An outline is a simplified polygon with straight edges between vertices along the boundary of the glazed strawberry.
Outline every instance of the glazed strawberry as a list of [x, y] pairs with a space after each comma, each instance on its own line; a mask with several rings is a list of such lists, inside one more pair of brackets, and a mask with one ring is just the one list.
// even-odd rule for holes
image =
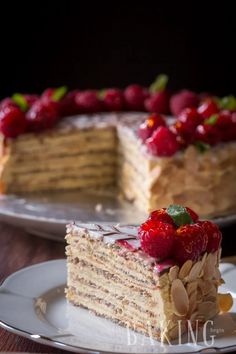
[[140, 240], [142, 250], [149, 255], [153, 257], [162, 259], [170, 257], [172, 253], [174, 242], [175, 234], [175, 230], [172, 225], [161, 221], [148, 220], [140, 226], [138, 232]]
[[211, 145], [215, 145], [221, 141], [221, 134], [219, 129], [213, 125], [203, 124], [204, 125], [199, 125], [196, 130], [195, 136], [195, 140], [197, 141], [201, 141], [207, 144]]
[[186, 143], [187, 144], [192, 143], [194, 139], [194, 134], [197, 126], [202, 123], [203, 119], [202, 118], [198, 113], [196, 108], [185, 108], [180, 114], [174, 126], [175, 130], [176, 130], [177, 134], [179, 134]]
[[9, 138], [15, 138], [19, 135], [26, 132], [27, 128], [27, 123], [26, 121], [24, 112], [22, 112], [20, 108], [16, 106], [12, 105], [6, 105], [0, 108], [0, 130], [4, 137]]
[[183, 90], [178, 93], [174, 95], [170, 98], [170, 108], [171, 112], [174, 116], [178, 116], [181, 112], [182, 110], [186, 108], [197, 107], [199, 100], [198, 95], [193, 92], [187, 90]]
[[168, 114], [169, 112], [169, 93], [166, 91], [160, 91], [162, 92], [158, 92], [151, 94], [151, 96], [146, 99], [144, 103], [145, 109], [149, 112], [154, 112], [164, 114]]
[[163, 209], [159, 209], [152, 212], [151, 213], [149, 217], [149, 220], [158, 221], [162, 221], [162, 222], [170, 224], [174, 226], [174, 223], [172, 218], [167, 214], [166, 209], [167, 208], [161, 208]]
[[218, 113], [219, 111], [219, 109], [215, 101], [211, 99], [207, 99], [209, 100], [205, 100], [203, 103], [202, 102], [198, 108], [198, 113], [205, 119], [209, 118], [213, 115]]
[[231, 141], [236, 139], [236, 121], [234, 124], [232, 117], [232, 115], [230, 111], [225, 110], [221, 112], [220, 112], [216, 121], [215, 125], [217, 128], [221, 133], [222, 141], [227, 142], [227, 141]]
[[144, 101], [148, 96], [148, 91], [140, 85], [134, 84], [129, 86], [124, 90], [124, 96], [126, 107], [130, 110], [139, 111], [143, 111], [144, 109]]
[[57, 115], [59, 116], [61, 112], [61, 102], [63, 98], [64, 98], [67, 91], [67, 88], [64, 86], [57, 88], [49, 88], [44, 91], [41, 96], [41, 98], [40, 98], [44, 106], [45, 107], [49, 106], [49, 110], [53, 110], [57, 111]]
[[217, 225], [210, 221], [204, 221], [200, 222], [201, 227], [204, 229], [207, 235], [208, 239], [206, 250], [208, 253], [217, 251], [220, 247], [222, 238], [222, 234]]
[[60, 101], [60, 109], [59, 107], [61, 117], [70, 116], [78, 114], [79, 112], [75, 99], [76, 95], [80, 92], [78, 90], [74, 90], [67, 93]]
[[34, 94], [24, 94], [23, 96], [25, 99], [28, 105], [28, 109], [29, 108], [39, 99], [39, 96]]
[[104, 108], [103, 107], [101, 100], [99, 98], [98, 92], [94, 90], [85, 90], [87, 91], [83, 91], [76, 94], [75, 99], [76, 104], [79, 112], [84, 113], [95, 113], [100, 111]]
[[107, 111], [122, 111], [124, 107], [124, 98], [123, 94], [121, 90], [114, 88], [113, 88], [105, 90], [102, 96], [104, 105]]
[[199, 219], [199, 218], [198, 214], [194, 212], [191, 208], [187, 207], [185, 207], [191, 218], [194, 223], [196, 223]]
[[175, 260], [181, 264], [182, 264], [188, 259], [196, 261], [199, 257], [206, 249], [208, 239], [204, 229], [198, 224], [188, 224], [177, 228], [176, 233], [174, 248], [175, 249], [174, 256]]
[[16, 103], [11, 99], [13, 98], [8, 97], [4, 99], [0, 102], [0, 109], [2, 109], [6, 107], [11, 107], [9, 106], [17, 107]]
[[166, 126], [166, 124], [165, 120], [161, 115], [153, 113], [153, 114], [148, 117], [140, 126], [138, 131], [138, 135], [140, 139], [144, 142], [149, 138], [158, 127], [162, 126]]
[[55, 127], [54, 126], [58, 120], [58, 112], [53, 102], [50, 105], [49, 101], [46, 103], [41, 100], [37, 100], [32, 106], [27, 113], [26, 116], [27, 121], [29, 126], [29, 130], [35, 132], [41, 131], [45, 129], [49, 129], [53, 127]]
[[156, 156], [164, 157], [164, 156], [168, 157], [173, 155], [179, 150], [180, 146], [176, 139], [176, 137], [174, 133], [169, 130], [169, 128], [165, 127], [159, 127], [153, 134], [151, 137], [146, 140], [146, 144], [148, 152], [153, 155]]

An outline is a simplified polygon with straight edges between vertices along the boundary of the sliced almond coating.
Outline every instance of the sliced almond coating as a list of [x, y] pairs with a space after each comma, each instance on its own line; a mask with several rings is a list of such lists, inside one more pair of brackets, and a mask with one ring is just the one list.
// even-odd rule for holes
[[218, 296], [218, 300], [220, 311], [225, 312], [227, 312], [232, 308], [233, 304], [233, 299], [230, 293], [222, 294], [219, 293]]
[[197, 292], [197, 283], [198, 285], [197, 281], [193, 281], [193, 282], [188, 283], [186, 287], [187, 292], [188, 296], [191, 296], [192, 294]]
[[179, 277], [181, 280], [185, 278], [189, 273], [192, 267], [193, 262], [191, 261], [193, 260], [187, 260], [182, 266], [179, 272]]
[[200, 316], [204, 316], [206, 320], [207, 319], [212, 318], [218, 311], [217, 312], [217, 307], [215, 302], [208, 301], [204, 301], [206, 302], [199, 303], [198, 308], [198, 312]]
[[206, 260], [204, 270], [203, 278], [206, 279], [212, 279], [214, 275], [215, 271], [216, 257], [216, 253], [209, 253]]
[[176, 279], [178, 278], [179, 268], [177, 265], [172, 267], [171, 267], [169, 271], [169, 278], [170, 282], [171, 282]]
[[188, 295], [184, 286], [181, 280], [179, 279], [175, 279], [172, 284], [171, 289], [171, 296], [173, 304], [174, 309], [174, 313], [178, 315], [183, 316], [187, 314], [188, 313], [189, 305], [189, 300]]
[[188, 281], [192, 281], [196, 280], [199, 275], [202, 268], [202, 264], [201, 261], [199, 261], [195, 263], [192, 268], [188, 276]]

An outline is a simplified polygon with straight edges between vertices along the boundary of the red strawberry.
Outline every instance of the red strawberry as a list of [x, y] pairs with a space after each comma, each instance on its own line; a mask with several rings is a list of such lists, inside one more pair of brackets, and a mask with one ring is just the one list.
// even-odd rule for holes
[[3, 105], [0, 110], [0, 132], [7, 138], [15, 138], [19, 135], [26, 132], [27, 127], [27, 123], [25, 117], [25, 115], [18, 106], [10, 105]]
[[60, 103], [60, 116], [64, 117], [66, 116], [70, 116], [78, 114], [79, 112], [75, 99], [76, 95], [80, 92], [77, 90], [76, 90], [68, 92], [61, 100]]
[[140, 239], [141, 247], [144, 252], [153, 257], [163, 259], [171, 256], [174, 243], [175, 230], [173, 226], [169, 224], [159, 221], [149, 220], [140, 226], [138, 231]]
[[173, 128], [176, 132], [182, 139], [186, 144], [192, 143], [194, 140], [194, 135], [196, 128], [203, 120], [199, 114], [198, 113], [196, 108], [185, 108], [180, 114], [174, 126], [173, 125], [171, 129], [173, 132]]
[[208, 253], [217, 251], [220, 247], [222, 238], [222, 234], [217, 225], [210, 221], [202, 221], [204, 222], [200, 222], [201, 227], [204, 229], [207, 235], [208, 239], [206, 250]]
[[30, 108], [39, 98], [39, 96], [34, 94], [24, 94], [23, 96], [25, 99], [29, 107]]
[[158, 92], [152, 93], [150, 97], [146, 98], [145, 102], [144, 103], [145, 108], [148, 112], [152, 112], [164, 114], [168, 114], [169, 112], [169, 93], [166, 91], [162, 91]]
[[123, 94], [121, 90], [115, 88], [111, 88], [106, 90], [103, 95], [103, 101], [105, 108], [109, 111], [122, 111], [124, 107], [124, 98]]
[[232, 115], [230, 111], [223, 110], [225, 111], [220, 112], [217, 119], [215, 126], [219, 129], [221, 133], [222, 141], [226, 142], [229, 141], [236, 139], [236, 123], [233, 122]]
[[171, 97], [170, 102], [170, 107], [171, 111], [174, 116], [178, 116], [181, 112], [182, 110], [186, 108], [197, 107], [199, 100], [198, 95], [193, 92], [187, 90], [183, 90], [179, 92]]
[[211, 99], [208, 99], [203, 102], [203, 104], [202, 102], [198, 108], [198, 113], [205, 119], [209, 118], [213, 115], [218, 113], [219, 111], [219, 109], [215, 101]]
[[199, 125], [196, 130], [195, 136], [195, 140], [204, 142], [205, 143], [210, 145], [214, 145], [218, 144], [221, 140], [221, 134], [219, 129], [217, 129], [217, 127], [213, 125], [203, 124], [204, 125]]
[[159, 209], [152, 212], [151, 213], [148, 220], [159, 221], [161, 221], [170, 224], [174, 226], [174, 223], [171, 217], [167, 214], [166, 209], [167, 208], [161, 208], [163, 209]]
[[159, 126], [166, 126], [166, 124], [165, 120], [161, 115], [153, 113], [153, 114], [148, 117], [140, 126], [138, 131], [138, 135], [143, 142], [145, 142], [153, 133]]
[[143, 111], [144, 109], [144, 101], [148, 96], [148, 91], [140, 85], [134, 84], [127, 87], [124, 92], [124, 96], [126, 105], [129, 110], [139, 111]]
[[104, 108], [103, 107], [101, 100], [99, 99], [98, 92], [94, 90], [86, 90], [88, 91], [84, 91], [77, 93], [75, 98], [76, 104], [78, 108], [79, 112], [84, 113], [95, 113], [100, 111]]
[[166, 157], [174, 155], [179, 149], [180, 147], [179, 143], [177, 142], [175, 134], [172, 132], [166, 127], [159, 127], [153, 134], [150, 138], [146, 140], [146, 144], [148, 152], [155, 156]]
[[6, 107], [12, 106], [17, 107], [17, 104], [11, 99], [13, 98], [8, 97], [6, 98], [1, 101], [0, 102], [0, 109], [2, 109]]
[[199, 219], [199, 218], [198, 214], [193, 211], [193, 210], [188, 207], [185, 207], [190, 216], [194, 223], [196, 223]]
[[196, 261], [199, 257], [206, 249], [208, 239], [204, 229], [198, 224], [188, 224], [178, 228], [176, 232], [175, 243], [174, 248], [175, 246], [175, 251], [174, 256], [177, 261], [182, 265], [186, 260], [190, 259]]
[[53, 105], [55, 103], [50, 101], [44, 102], [40, 99], [40, 100], [36, 101], [29, 110], [26, 115], [26, 118], [29, 125], [29, 130], [35, 132], [41, 131], [45, 129], [52, 129], [58, 120], [58, 113], [57, 106]]

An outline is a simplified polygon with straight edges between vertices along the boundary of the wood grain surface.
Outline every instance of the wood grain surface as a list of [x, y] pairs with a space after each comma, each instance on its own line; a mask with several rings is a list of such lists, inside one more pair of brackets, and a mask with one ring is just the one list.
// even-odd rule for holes
[[[30, 235], [23, 231], [10, 226], [0, 224], [0, 283], [10, 274], [26, 266], [49, 260], [64, 258], [64, 244]], [[67, 353], [64, 351], [39, 344], [1, 329], [0, 330], [0, 352], [19, 352], [42, 353]], [[236, 254], [235, 241], [236, 226], [226, 228], [224, 231], [223, 246], [223, 256], [231, 256]], [[232, 260], [232, 257], [227, 260]]]

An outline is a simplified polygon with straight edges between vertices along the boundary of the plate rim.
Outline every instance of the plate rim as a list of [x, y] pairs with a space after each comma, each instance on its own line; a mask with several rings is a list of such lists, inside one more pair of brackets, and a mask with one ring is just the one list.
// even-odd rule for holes
[[[75, 345], [67, 344], [49, 337], [42, 335], [31, 333], [23, 329], [14, 326], [0, 319], [0, 327], [14, 334], [21, 336], [37, 343], [50, 346], [56, 348], [64, 350], [69, 350], [73, 352], [78, 352], [90, 354], [101, 353], [107, 354], [111, 354], [111, 351], [101, 350], [97, 350], [89, 348], [76, 346]], [[0, 297], [1, 295], [1, 290], [3, 290], [5, 285], [13, 278], [19, 274], [37, 267], [45, 266], [50, 263], [50, 264], [55, 263], [62, 262], [66, 263], [66, 258], [59, 258], [34, 264], [29, 266], [24, 267], [14, 272], [1, 281], [0, 286]], [[236, 340], [234, 345], [232, 345], [221, 348], [212, 346], [213, 347], [205, 347], [196, 351], [191, 351], [185, 353], [187, 354], [192, 354], [208, 352], [210, 350], [214, 350], [215, 353], [226, 353], [231, 352], [236, 350]], [[125, 354], [126, 352], [116, 351], [112, 353], [119, 354]], [[153, 354], [153, 352], [148, 353], [146, 352], [141, 352], [138, 354]], [[165, 352], [165, 354], [174, 354], [169, 352]], [[227, 264], [226, 262], [222, 264]], [[47, 272], [44, 274], [48, 274]]]

